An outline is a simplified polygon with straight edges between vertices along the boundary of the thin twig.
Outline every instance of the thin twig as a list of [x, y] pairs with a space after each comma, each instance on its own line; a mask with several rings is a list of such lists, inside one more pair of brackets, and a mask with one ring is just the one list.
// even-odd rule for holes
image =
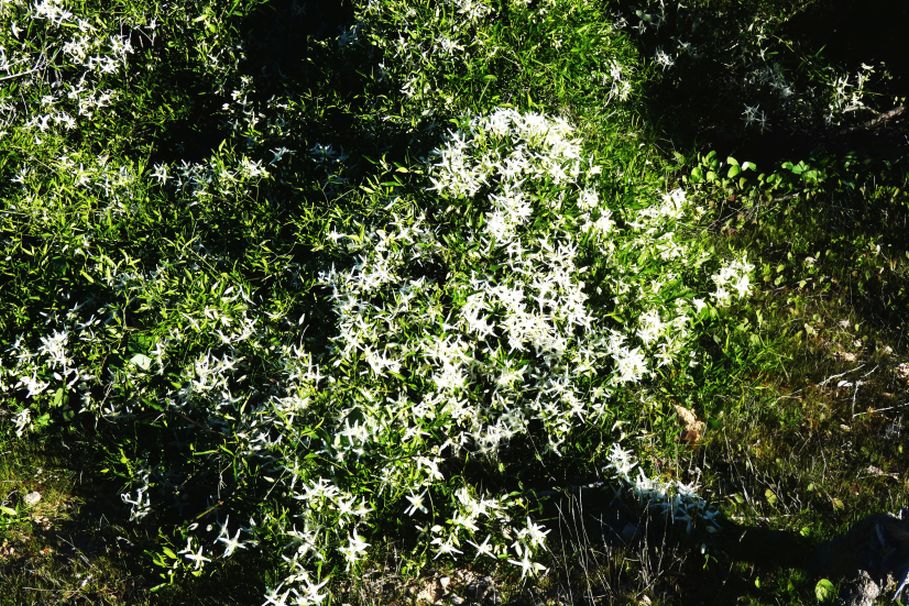
[[820, 383], [819, 382], [818, 386], [824, 386], [828, 383], [834, 379], [842, 377], [849, 374], [857, 371], [865, 366], [864, 362], [857, 367], [853, 369], [837, 374], [830, 376]]
[[32, 69], [21, 72], [0, 77], [0, 82], [10, 80], [28, 75], [37, 71], [38, 71], [38, 68], [32, 68]]
[[870, 414], [909, 407], [909, 402], [906, 403], [892, 406], [869, 410], [864, 411], [852, 414], [852, 417], [855, 418], [863, 415]]
[[880, 114], [860, 125], [856, 125], [846, 129], [844, 132], [851, 133], [865, 129], [872, 129], [886, 124], [891, 121], [900, 119], [907, 109], [907, 105], [902, 105]]

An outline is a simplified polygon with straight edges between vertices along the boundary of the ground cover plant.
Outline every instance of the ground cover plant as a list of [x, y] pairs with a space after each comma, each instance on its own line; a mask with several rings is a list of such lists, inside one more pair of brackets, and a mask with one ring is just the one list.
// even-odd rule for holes
[[[302, 2], [225, 0], [185, 3], [8, 0], [0, 4], [0, 193], [0, 368], [2, 580], [10, 603], [237, 603], [274, 604], [460, 602], [816, 602], [848, 591], [847, 575], [748, 562], [719, 538], [748, 523], [819, 542], [864, 516], [905, 507], [904, 359], [906, 173], [903, 159], [859, 146], [902, 114], [867, 100], [899, 91], [900, 78], [842, 77], [837, 59], [808, 54], [787, 28], [804, 8], [764, 2], [735, 22], [767, 56], [786, 46], [793, 56], [767, 66], [736, 55], [717, 98], [739, 97], [738, 74], [772, 73], [745, 93], [782, 95], [771, 122], [747, 100], [742, 128], [806, 132], [835, 125], [862, 135], [846, 153], [833, 149], [755, 162], [695, 146], [729, 144], [697, 126], [667, 145], [665, 121], [652, 117], [667, 87], [687, 87], [679, 32], [696, 32], [695, 63], [727, 43], [727, 32], [710, 25], [711, 3], [673, 9], [580, 0]], [[729, 117], [706, 106], [701, 111], [725, 127]], [[653, 46], [678, 40], [678, 58]], [[789, 94], [773, 83], [792, 77]]]

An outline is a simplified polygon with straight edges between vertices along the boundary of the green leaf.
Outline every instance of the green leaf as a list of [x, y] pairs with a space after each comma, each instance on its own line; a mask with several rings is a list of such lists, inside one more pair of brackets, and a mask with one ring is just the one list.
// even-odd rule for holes
[[825, 578], [821, 578], [817, 583], [815, 587], [815, 596], [819, 602], [827, 602], [833, 599], [836, 595], [836, 589], [833, 583], [829, 580]]
[[8, 516], [14, 517], [18, 515], [17, 511], [14, 509], [7, 506], [0, 506], [0, 513], [2, 513]]

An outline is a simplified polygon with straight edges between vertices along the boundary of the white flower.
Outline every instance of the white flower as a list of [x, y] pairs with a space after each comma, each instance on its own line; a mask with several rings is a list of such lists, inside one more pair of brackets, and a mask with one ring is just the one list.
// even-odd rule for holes
[[193, 551], [192, 544], [192, 538], [188, 538], [186, 547], [178, 553], [185, 555], [183, 556], [195, 564], [195, 570], [200, 570], [206, 562], [210, 562], [211, 559], [203, 555], [203, 548], [200, 543], [198, 551]]
[[474, 22], [484, 18], [491, 12], [490, 8], [478, 0], [449, 0], [456, 8], [460, 14], [470, 22]]
[[408, 495], [406, 497], [410, 505], [405, 511], [405, 515], [412, 516], [418, 511], [422, 513], [427, 513], [427, 510], [424, 504], [424, 499], [426, 495], [426, 490], [417, 495], [412, 492]]
[[48, 356], [50, 364], [63, 370], [67, 370], [72, 362], [67, 356], [66, 347], [69, 337], [69, 333], [65, 330], [60, 331], [55, 331], [50, 337], [41, 337], [41, 344], [38, 351]]
[[487, 233], [494, 242], [505, 242], [513, 238], [515, 234], [515, 225], [509, 221], [505, 213], [501, 210], [496, 210], [487, 215], [485, 228]]
[[521, 578], [523, 579], [529, 576], [534, 576], [546, 570], [545, 566], [541, 564], [530, 561], [530, 554], [525, 551], [521, 560], [513, 560], [509, 559], [508, 562], [520, 568], [521, 570]]
[[144, 485], [139, 487], [135, 490], [135, 497], [130, 493], [125, 493], [121, 494], [121, 500], [126, 504], [131, 505], [130, 521], [140, 520], [147, 516], [151, 510], [150, 496], [147, 492], [149, 488], [147, 475]]
[[32, 420], [31, 411], [29, 408], [25, 408], [14, 416], [14, 420], [16, 436], [21, 438], [31, 425]]
[[230, 537], [228, 530], [229, 515], [225, 520], [220, 529], [219, 535], [216, 540], [216, 543], [220, 542], [225, 545], [224, 552], [222, 556], [226, 558], [231, 556], [237, 549], [241, 549], [247, 547], [244, 542], [239, 541], [239, 537], [242, 529], [238, 528], [233, 537]]
[[438, 537], [434, 538], [431, 542], [431, 544], [436, 545], [436, 554], [434, 560], [443, 555], [459, 555], [463, 553], [456, 545], [457, 538], [456, 535], [452, 535], [445, 539]]
[[45, 381], [39, 380], [35, 374], [30, 375], [20, 376], [18, 386], [27, 388], [27, 397], [31, 398], [44, 392], [50, 385], [50, 383]]
[[443, 36], [436, 39], [436, 46], [439, 50], [441, 54], [452, 55], [464, 49], [463, 45], [456, 42], [447, 37]]
[[666, 326], [661, 318], [658, 310], [649, 310], [639, 317], [639, 324], [637, 332], [638, 336], [645, 345], [649, 345], [661, 337]]
[[742, 113], [746, 126], [751, 126], [756, 124], [760, 126], [762, 130], [767, 126], [767, 114], [757, 105], [750, 106], [746, 104], [743, 113]]
[[609, 462], [607, 467], [615, 473], [620, 478], [626, 481], [630, 480], [632, 470], [636, 467], [637, 463], [634, 457], [630, 451], [626, 450], [618, 443], [614, 443], [611, 448], [608, 457]]
[[282, 594], [280, 594], [278, 589], [274, 589], [265, 595], [265, 602], [262, 606], [288, 606], [287, 600], [291, 592], [289, 589]]
[[546, 541], [546, 537], [550, 531], [535, 523], [528, 517], [526, 520], [526, 527], [518, 532], [519, 538], [528, 540], [531, 547], [536, 548], [544, 547]]
[[320, 583], [315, 583], [306, 578], [306, 583], [303, 589], [304, 593], [299, 596], [297, 606], [316, 606], [324, 602], [328, 597], [328, 593], [320, 593], [320, 590], [329, 582], [330, 578], [326, 578]]
[[159, 163], [154, 165], [154, 169], [151, 176], [157, 180], [159, 184], [164, 184], [168, 181], [169, 177], [167, 166]]
[[600, 212], [600, 216], [594, 221], [588, 224], [588, 231], [593, 231], [602, 236], [610, 233], [615, 227], [615, 223], [612, 217], [612, 213], [608, 209], [604, 209]]
[[750, 275], [755, 267], [743, 258], [738, 260], [733, 260], [711, 277], [717, 287], [713, 295], [718, 306], [725, 306], [731, 303], [733, 293], [740, 299], [750, 294], [751, 282]]
[[481, 555], [496, 559], [496, 556], [493, 550], [493, 545], [490, 544], [491, 536], [487, 535], [483, 542], [478, 544], [472, 541], [468, 540], [467, 543], [474, 547], [476, 551], [475, 559]]
[[599, 208], [599, 196], [596, 190], [585, 188], [578, 194], [578, 207], [583, 210], [590, 211]]
[[648, 371], [645, 357], [639, 347], [631, 348], [623, 347], [619, 349], [615, 358], [617, 375], [614, 380], [619, 384], [628, 383], [635, 383], [639, 381], [646, 375]]
[[750, 294], [750, 275], [747, 273], [739, 273], [731, 284], [733, 289], [739, 298], [742, 298]]
[[367, 544], [355, 529], [348, 539], [348, 544], [344, 547], [339, 548], [340, 553], [342, 554], [349, 570], [352, 565], [357, 563], [370, 545], [368, 542]]
[[661, 49], [657, 49], [656, 53], [654, 58], [656, 63], [664, 70], [665, 70], [673, 66], [675, 62], [674, 58], [667, 53]]
[[61, 6], [62, 3], [57, 0], [44, 0], [34, 4], [32, 8], [34, 18], [47, 20], [59, 26], [64, 22], [72, 19], [73, 14]]
[[687, 201], [687, 196], [685, 190], [681, 188], [676, 188], [665, 194], [662, 199], [662, 203], [659, 209], [660, 214], [667, 219], [676, 220], [682, 217]]
[[243, 177], [252, 179], [265, 178], [269, 177], [269, 172], [259, 159], [254, 161], [245, 156], [242, 156], [239, 167], [239, 172]]

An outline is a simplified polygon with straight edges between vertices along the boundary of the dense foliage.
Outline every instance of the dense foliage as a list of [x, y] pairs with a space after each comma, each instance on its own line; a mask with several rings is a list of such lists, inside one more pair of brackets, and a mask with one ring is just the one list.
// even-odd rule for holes
[[[689, 86], [688, 70], [706, 74], [724, 109], [698, 108], [732, 131], [828, 132], [894, 116], [885, 65], [867, 64], [849, 71], [819, 55], [809, 57], [781, 31], [795, 9], [763, 3], [729, 21], [714, 4], [619, 6], [592, 0], [425, 1], [374, 0], [321, 7], [319, 3], [224, 0], [193, 2], [6, 0], [0, 8], [0, 412], [7, 444], [73, 444], [98, 464], [88, 472], [116, 480], [123, 519], [155, 538], [140, 546], [160, 586], [211, 574], [246, 550], [262, 554], [251, 577], [267, 604], [317, 604], [342, 598], [364, 573], [393, 564], [407, 578], [431, 567], [476, 567], [511, 583], [542, 583], [553, 564], [547, 499], [561, 488], [603, 485], [667, 517], [687, 533], [716, 532], [722, 480], [703, 493], [692, 447], [701, 440], [696, 413], [720, 420], [724, 401], [784, 371], [785, 341], [771, 295], [791, 281], [806, 287], [799, 255], [823, 295], [827, 264], [836, 268], [862, 235], [826, 233], [837, 219], [805, 223], [799, 207], [866, 191], [874, 170], [882, 224], [906, 210], [899, 161], [818, 155], [767, 170], [723, 154], [667, 153], [645, 120], [665, 92]], [[859, 244], [871, 251], [852, 286], [905, 310], [899, 235], [882, 231]], [[683, 134], [708, 141], [712, 132], [697, 125]], [[721, 61], [714, 50], [731, 45], [731, 35], [742, 41]], [[881, 245], [894, 261], [878, 272]], [[682, 101], [667, 114], [693, 113]]]

